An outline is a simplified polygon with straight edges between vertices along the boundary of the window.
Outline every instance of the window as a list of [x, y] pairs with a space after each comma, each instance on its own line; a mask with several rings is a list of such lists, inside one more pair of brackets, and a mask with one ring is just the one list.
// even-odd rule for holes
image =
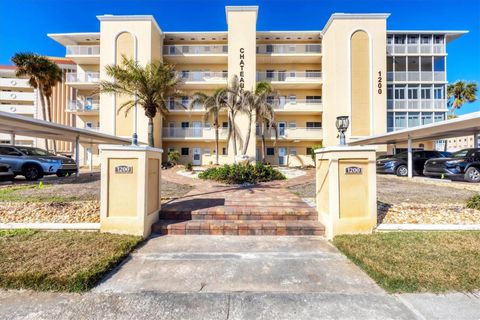
[[420, 125], [420, 113], [418, 112], [410, 112], [408, 115], [408, 127], [415, 127]]
[[296, 129], [297, 125], [296, 126], [296, 122], [290, 122], [289, 124], [289, 128], [292, 129]]
[[393, 98], [393, 87], [392, 85], [388, 85], [387, 88], [387, 98], [388, 100], [392, 100]]
[[396, 112], [394, 118], [395, 124], [395, 128], [397, 129], [401, 129], [406, 127], [406, 113], [404, 112]]
[[306, 102], [309, 103], [317, 103], [321, 101], [321, 96], [306, 96]]
[[418, 44], [419, 42], [419, 36], [417, 35], [409, 35], [408, 38], [408, 44]]
[[311, 147], [307, 147], [306, 150], [306, 154], [308, 155], [312, 155], [313, 153], [313, 149]]
[[274, 148], [268, 147], [270, 148], [266, 148], [266, 152], [267, 156], [274, 156], [275, 152], [274, 153]]
[[16, 152], [13, 148], [7, 147], [0, 147], [0, 155], [7, 155], [12, 152]]
[[209, 148], [205, 148], [203, 153], [206, 155], [210, 155], [210, 149]]
[[405, 35], [395, 35], [395, 44], [405, 44]]
[[189, 101], [188, 96], [183, 96], [182, 99], [182, 103], [181, 101], [182, 105], [186, 108], [188, 108], [188, 105]]
[[315, 78], [320, 76], [321, 71], [319, 70], [306, 70], [306, 77], [309, 78], [309, 77], [311, 78]]
[[321, 122], [306, 122], [306, 127], [309, 128], [321, 128]]
[[296, 148], [289, 148], [289, 154], [295, 156], [297, 155], [297, 151]]
[[393, 112], [388, 112], [387, 115], [387, 131], [393, 131], [394, 124], [393, 117]]
[[421, 57], [421, 71], [424, 72], [430, 72], [433, 70], [432, 61], [432, 57]]
[[432, 95], [431, 93], [432, 89], [430, 86], [422, 86], [421, 89], [421, 99], [431, 99]]
[[444, 86], [437, 86], [437, 84], [434, 88], [434, 99], [444, 99]]
[[422, 125], [429, 124], [433, 122], [433, 116], [432, 112], [423, 112], [421, 116], [421, 123]]
[[435, 122], [444, 121], [445, 119], [445, 113], [442, 112], [438, 113], [440, 112], [435, 112], [434, 118], [435, 116]]
[[227, 148], [223, 147], [222, 150], [222, 155], [227, 155]]
[[394, 67], [395, 67], [395, 71], [400, 72], [405, 72], [406, 70], [406, 57], [404, 56], [399, 56], [395, 58], [395, 62]]
[[181, 122], [181, 127], [182, 129], [186, 129], [189, 128], [189, 122]]
[[181, 148], [181, 155], [184, 156], [188, 156], [189, 154], [189, 148]]
[[393, 42], [393, 35], [388, 35], [387, 38], [387, 44], [393, 44], [394, 40]]
[[222, 122], [222, 128], [228, 128], [228, 122]]
[[405, 86], [395, 86], [395, 99], [398, 100], [404, 100], [405, 98]]
[[409, 56], [407, 62], [408, 60], [408, 71], [417, 72], [420, 70], [420, 64], [419, 66], [420, 58], [417, 56]]
[[270, 79], [274, 77], [274, 72], [276, 71], [272, 70], [267, 70], [266, 73], [266, 77]]
[[266, 46], [266, 53], [272, 53], [273, 51], [273, 45], [269, 44], [267, 45]]
[[290, 103], [296, 103], [296, 96], [294, 95], [290, 95], [289, 98]]
[[443, 56], [436, 56], [435, 55], [433, 64], [434, 70], [434, 71], [439, 72], [444, 72], [445, 70], [445, 57]]
[[387, 72], [392, 72], [393, 70], [393, 57], [389, 57], [391, 56], [387, 57]]
[[431, 36], [432, 35], [422, 35], [421, 38], [421, 43], [424, 44], [430, 44], [432, 39]]
[[175, 102], [174, 98], [170, 97], [172, 98], [169, 98], [169, 108], [170, 110], [174, 110], [175, 108]]
[[434, 38], [434, 43], [437, 44], [443, 44], [444, 42], [444, 36], [442, 35], [435, 35]]
[[418, 91], [419, 87], [417, 86], [409, 86], [407, 90], [408, 90], [408, 99], [415, 100], [419, 99], [418, 98]]

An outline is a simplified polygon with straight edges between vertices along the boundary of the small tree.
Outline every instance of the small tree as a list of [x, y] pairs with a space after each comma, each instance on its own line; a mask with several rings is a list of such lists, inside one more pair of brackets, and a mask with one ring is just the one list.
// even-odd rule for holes
[[448, 85], [447, 90], [448, 106], [449, 104], [451, 114], [455, 114], [455, 110], [460, 108], [466, 103], [473, 102], [477, 100], [477, 84], [473, 82], [468, 83], [464, 81], [457, 81], [454, 83]]

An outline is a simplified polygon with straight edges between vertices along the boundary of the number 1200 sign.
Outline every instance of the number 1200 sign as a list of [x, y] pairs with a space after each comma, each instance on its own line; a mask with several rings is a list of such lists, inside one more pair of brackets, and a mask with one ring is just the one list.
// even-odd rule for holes
[[380, 71], [378, 71], [378, 81], [377, 85], [378, 89], [378, 94], [382, 94], [382, 72]]

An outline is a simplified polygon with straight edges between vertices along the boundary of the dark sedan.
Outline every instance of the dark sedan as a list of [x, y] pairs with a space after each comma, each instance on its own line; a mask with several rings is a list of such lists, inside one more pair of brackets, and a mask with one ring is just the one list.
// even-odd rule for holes
[[[396, 155], [392, 155], [391, 157], [381, 159], [377, 159], [376, 168], [377, 173], [391, 174], [395, 174], [398, 176], [408, 176], [408, 152], [403, 152]], [[433, 158], [442, 158], [450, 156], [451, 154], [447, 152], [431, 151], [412, 151], [413, 169], [413, 175], [421, 175], [423, 172], [424, 165], [427, 160]]]
[[454, 153], [449, 158], [436, 158], [428, 160], [425, 164], [424, 170], [423, 172], [425, 176], [434, 177], [446, 177], [446, 178], [463, 180], [471, 182], [480, 182], [480, 148], [472, 148], [470, 149], [463, 149]]

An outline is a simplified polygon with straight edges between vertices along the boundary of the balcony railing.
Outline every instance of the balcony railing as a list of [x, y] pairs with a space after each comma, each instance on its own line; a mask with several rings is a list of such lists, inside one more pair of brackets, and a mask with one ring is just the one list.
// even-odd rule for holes
[[200, 111], [204, 110], [204, 108], [202, 104], [197, 103], [193, 105], [191, 105], [192, 99], [172, 99], [168, 101], [168, 109], [172, 111], [177, 110], [183, 111], [187, 110]]
[[321, 80], [322, 76], [322, 73], [318, 71], [258, 71], [257, 74], [257, 81], [267, 81], [290, 82], [315, 82]]
[[280, 104], [275, 105], [275, 109], [278, 110], [292, 110], [311, 109], [321, 108], [322, 106], [322, 100], [320, 99], [296, 99], [294, 100], [288, 100], [278, 103]]
[[165, 45], [163, 48], [163, 54], [166, 55], [186, 55], [186, 54], [190, 55], [223, 54], [228, 54], [228, 45]]
[[23, 88], [30, 88], [30, 83], [29, 85], [28, 79], [12, 78], [0, 78], [0, 87], [12, 87]]
[[35, 99], [35, 93], [33, 92], [10, 91], [0, 91], [0, 100], [22, 101], [34, 101]]
[[392, 110], [400, 111], [409, 110], [440, 110], [445, 111], [447, 108], [447, 101], [444, 99], [426, 99], [408, 100], [406, 99], [402, 100], [398, 100], [388, 99], [387, 102], [387, 109]]
[[226, 83], [228, 77], [228, 73], [226, 72], [219, 72], [199, 71], [180, 71], [179, 73], [182, 80], [186, 82], [219, 82]]
[[[313, 140], [322, 138], [322, 127], [297, 127], [295, 128], [277, 128], [278, 138], [281, 139], [311, 139]], [[264, 135], [268, 138], [274, 138], [275, 134], [274, 130], [267, 130]], [[258, 129], [256, 132], [257, 136], [260, 135], [260, 131]]]
[[66, 55], [82, 55], [86, 56], [99, 55], [100, 53], [100, 46], [98, 45], [67, 45], [66, 48]]
[[446, 52], [445, 45], [443, 44], [388, 44], [387, 47], [387, 52], [390, 54], [442, 54]]
[[100, 73], [98, 72], [87, 72], [83, 73], [67, 73], [66, 78], [66, 82], [77, 83], [95, 83], [99, 81], [100, 79]]
[[99, 100], [75, 100], [70, 102], [68, 111], [73, 112], [95, 112], [99, 110], [99, 104], [100, 106]]
[[[192, 127], [184, 128], [168, 127], [168, 128], [162, 128], [163, 138], [182, 138], [205, 139], [215, 139], [215, 129], [212, 127]], [[226, 138], [227, 132], [228, 130], [225, 128], [219, 128], [219, 138], [222, 139]]]
[[257, 45], [256, 50], [256, 54], [317, 54], [321, 53], [321, 44], [263, 44], [261, 45]]
[[427, 82], [435, 81], [442, 82], [446, 81], [446, 73], [443, 71], [427, 72], [411, 71], [405, 72], [407, 71], [397, 71], [393, 72], [387, 72], [387, 81], [415, 81], [413, 82], [422, 81], [429, 81]]

